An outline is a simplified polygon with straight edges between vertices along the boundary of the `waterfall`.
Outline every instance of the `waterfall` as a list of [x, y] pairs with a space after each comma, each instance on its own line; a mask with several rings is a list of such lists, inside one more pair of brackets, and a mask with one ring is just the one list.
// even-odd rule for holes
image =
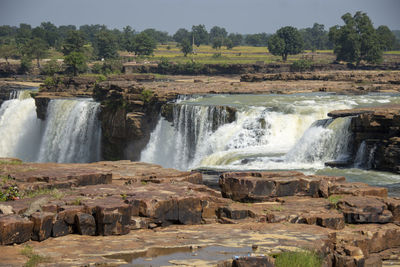
[[25, 161], [36, 162], [88, 162], [95, 161], [100, 159], [100, 145], [101, 135], [100, 124], [98, 120], [97, 115], [99, 108], [99, 104], [90, 100], [50, 100], [47, 111], [48, 115], [46, 121], [37, 120], [35, 101], [30, 96], [30, 90], [19, 90], [10, 93], [10, 100], [4, 102], [0, 108], [0, 157], [16, 157]]
[[36, 118], [36, 108], [34, 99], [30, 98], [30, 90], [23, 90], [21, 91], [13, 91], [10, 95], [11, 100], [5, 101], [0, 108], [0, 157], [17, 157], [27, 161], [35, 161], [36, 157], [36, 152], [38, 149], [38, 145], [40, 142], [41, 121]]
[[46, 123], [40, 147], [38, 162], [89, 162], [98, 161], [100, 158], [100, 141], [101, 137], [100, 124], [97, 119], [97, 115], [99, 108], [99, 104], [93, 101], [71, 100], [51, 100], [48, 106]]
[[350, 140], [351, 134], [349, 127], [352, 118], [346, 117], [344, 118], [338, 118], [334, 120], [331, 119], [319, 121], [315, 123], [304, 133], [302, 137], [290, 151], [286, 154], [285, 159], [288, 162], [318, 163], [323, 164], [328, 161], [335, 160], [344, 161], [348, 159], [350, 154], [350, 149], [348, 146]]
[[354, 162], [354, 167], [358, 168], [371, 169], [373, 166], [375, 154], [375, 152], [377, 148], [376, 143], [372, 148], [368, 148], [364, 140], [360, 145], [357, 151]]
[[228, 123], [226, 119], [226, 110], [220, 107], [188, 104], [179, 104], [174, 105], [172, 124], [161, 117], [155, 129], [151, 135], [149, 143], [141, 155], [141, 161], [156, 163], [166, 167], [170, 167], [184, 170], [202, 166], [237, 166], [246, 164], [256, 158], [262, 161], [265, 169], [263, 158], [282, 160], [282, 156], [293, 147], [305, 131], [320, 115], [316, 114], [290, 114], [273, 111], [264, 107], [251, 107], [238, 110], [235, 121]]
[[154, 162], [161, 164], [165, 167], [170, 167], [180, 169], [188, 169], [204, 152], [204, 148], [208, 139], [214, 131], [227, 122], [228, 113], [225, 107], [209, 106], [186, 105], [176, 104], [173, 108], [173, 123], [172, 125], [163, 118], [160, 118], [156, 127], [150, 138], [149, 144], [141, 154], [141, 161]]

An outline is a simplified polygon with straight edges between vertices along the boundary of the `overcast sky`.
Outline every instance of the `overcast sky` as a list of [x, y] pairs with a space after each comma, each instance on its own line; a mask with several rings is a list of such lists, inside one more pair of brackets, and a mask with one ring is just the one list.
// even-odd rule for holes
[[354, 13], [359, 10], [367, 13], [373, 21], [375, 27], [386, 24], [389, 28], [400, 30], [400, 0], [0, 0], [0, 25], [19, 25], [19, 23], [28, 23], [35, 26], [46, 20], [58, 25], [106, 24], [109, 28], [122, 28], [127, 25], [139, 31], [149, 28], [154, 28], [173, 33], [179, 28], [191, 28], [192, 25], [205, 24], [208, 30], [215, 25], [225, 27], [228, 32], [249, 33], [255, 33], [262, 32], [273, 33], [280, 27], [290, 25], [299, 28], [310, 27], [315, 22], [323, 24], [328, 28], [337, 24], [342, 24], [340, 17], [347, 12]]

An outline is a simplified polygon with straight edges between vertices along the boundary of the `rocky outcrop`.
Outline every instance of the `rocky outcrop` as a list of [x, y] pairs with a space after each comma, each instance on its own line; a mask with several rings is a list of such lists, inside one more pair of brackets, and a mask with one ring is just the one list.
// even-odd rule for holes
[[159, 112], [163, 103], [157, 100], [152, 91], [146, 90], [136, 82], [128, 81], [114, 81], [110, 82], [103, 82], [96, 85], [94, 91], [94, 96], [95, 100], [101, 102], [101, 111], [100, 118], [102, 125], [102, 146], [104, 159], [112, 160], [126, 158], [133, 160], [139, 160], [141, 150], [145, 147], [156, 124]]
[[398, 71], [385, 72], [367, 71], [338, 71], [332, 72], [327, 71], [323, 72], [308, 72], [298, 73], [286, 72], [274, 74], [245, 74], [241, 76], [241, 82], [250, 82], [273, 81], [281, 80], [286, 81], [306, 80], [315, 81], [351, 81], [361, 85], [360, 86], [371, 83], [383, 84], [387, 83], [392, 84], [397, 84], [400, 82], [399, 73]]
[[394, 172], [400, 172], [400, 105], [392, 105], [373, 108], [368, 108], [348, 110], [340, 110], [331, 112], [327, 115], [333, 118], [351, 116], [351, 130], [354, 135], [354, 144], [353, 159], [358, 158], [357, 164], [361, 165], [362, 167]]
[[[9, 214], [0, 214], [0, 241], [2, 252], [0, 256], [0, 265], [21, 266], [21, 259], [9, 256], [19, 252], [21, 245], [7, 246], [26, 242], [30, 240], [39, 241], [29, 243], [38, 254], [48, 258], [49, 262], [63, 265], [112, 264], [125, 264], [142, 257], [178, 264], [195, 260], [196, 265], [247, 266], [253, 264], [260, 266], [273, 266], [274, 260], [266, 255], [276, 255], [282, 252], [301, 249], [314, 251], [322, 257], [325, 266], [352, 266], [369, 263], [379, 264], [386, 259], [393, 260], [400, 246], [400, 200], [387, 197], [387, 189], [368, 186], [360, 183], [347, 183], [343, 177], [307, 176], [299, 172], [265, 172], [225, 173], [220, 176], [221, 193], [202, 184], [202, 174], [194, 172], [183, 172], [154, 165], [127, 161], [103, 162], [84, 164], [24, 163], [15, 159], [1, 159], [0, 174], [5, 179], [0, 192], [12, 193], [8, 189], [12, 187], [19, 196], [7, 202], [0, 210]], [[174, 251], [182, 253], [182, 260], [174, 259]], [[158, 258], [164, 254], [166, 259]]]

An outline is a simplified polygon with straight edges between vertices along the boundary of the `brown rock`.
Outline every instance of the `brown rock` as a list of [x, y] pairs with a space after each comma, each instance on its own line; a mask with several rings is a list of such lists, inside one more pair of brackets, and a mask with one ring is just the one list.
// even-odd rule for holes
[[342, 211], [346, 221], [346, 223], [388, 223], [392, 221], [393, 217], [390, 211], [388, 211], [385, 203], [381, 200], [376, 198], [370, 197], [354, 197], [346, 196], [338, 201], [337, 206], [340, 211]]
[[92, 215], [84, 213], [79, 213], [75, 215], [75, 223], [77, 231], [78, 234], [83, 235], [88, 235], [92, 236], [96, 234], [96, 224], [95, 219]]
[[42, 241], [50, 237], [52, 232], [53, 225], [53, 221], [55, 217], [55, 213], [43, 212], [35, 212], [37, 213], [33, 213], [30, 217], [30, 219], [34, 224], [33, 229], [32, 240], [38, 241]]
[[98, 234], [106, 236], [109, 235], [121, 235], [126, 234], [130, 232], [130, 227], [131, 209], [130, 205], [123, 203], [122, 200], [118, 200], [114, 198], [107, 198], [101, 200], [96, 207], [96, 220], [97, 224]]
[[337, 183], [331, 183], [329, 187], [329, 195], [345, 195], [362, 196], [366, 196], [387, 197], [387, 192], [388, 194], [387, 188], [370, 186], [367, 184], [358, 182], [354, 183], [346, 182], [347, 183], [339, 182]]
[[232, 267], [273, 267], [275, 266], [274, 261], [271, 257], [265, 256], [248, 256], [246, 257], [239, 257], [238, 259], [234, 259], [232, 263]]
[[[344, 177], [307, 176], [299, 172], [245, 172], [240, 173], [225, 173], [220, 176], [219, 184], [221, 188], [222, 195], [225, 197], [230, 198], [236, 201], [249, 202], [266, 201], [274, 197], [293, 196], [308, 196], [317, 197], [326, 194], [327, 181], [343, 181]], [[320, 186], [322, 182], [323, 184], [321, 193]]]
[[393, 217], [393, 221], [396, 222], [400, 222], [400, 201], [399, 199], [395, 199], [390, 198], [386, 199], [385, 200], [385, 201], [388, 207], [388, 211], [389, 209], [392, 213]]
[[23, 218], [17, 215], [0, 215], [0, 245], [8, 245], [16, 243], [22, 243], [27, 241], [31, 239], [32, 232], [34, 223], [26, 218]]

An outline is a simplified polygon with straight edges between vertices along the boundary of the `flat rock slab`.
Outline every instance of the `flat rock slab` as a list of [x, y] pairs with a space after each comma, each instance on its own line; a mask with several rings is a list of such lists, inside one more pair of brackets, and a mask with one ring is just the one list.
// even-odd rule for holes
[[[221, 256], [221, 252], [241, 248], [242, 256], [246, 256], [250, 252], [261, 254], [277, 253], [281, 251], [292, 250], [303, 248], [312, 249], [317, 251], [326, 252], [332, 244], [334, 236], [332, 230], [324, 229], [319, 227], [307, 225], [291, 225], [256, 223], [249, 223], [237, 225], [224, 225], [218, 224], [195, 226], [173, 226], [154, 230], [140, 230], [132, 232], [126, 235], [109, 237], [105, 236], [86, 236], [70, 235], [54, 239], [49, 239], [40, 243], [34, 242], [27, 243], [34, 248], [35, 253], [49, 258], [50, 264], [61, 266], [80, 266], [92, 264], [113, 264], [117, 265], [129, 263], [135, 258], [151, 256], [155, 261], [161, 253], [171, 254], [171, 258], [161, 265], [172, 265], [168, 261], [174, 259], [174, 252], [179, 252], [179, 248], [185, 248], [189, 251], [186, 261], [199, 259], [204, 263], [215, 263], [209, 254], [203, 259], [201, 249], [212, 246]], [[20, 266], [27, 260], [19, 255], [22, 246], [15, 246], [11, 247], [3, 247], [0, 256], [0, 266]], [[20, 259], [19, 264], [6, 261], [11, 255], [15, 255], [15, 259]], [[197, 248], [198, 258], [190, 252], [190, 247]], [[227, 254], [225, 259], [232, 259], [232, 255]], [[156, 255], [149, 253], [152, 251], [158, 251]], [[145, 263], [152, 265], [151, 259]]]
[[384, 200], [377, 198], [373, 197], [351, 196], [347, 196], [337, 201], [337, 207], [343, 214], [347, 223], [388, 223], [393, 221], [393, 217], [392, 212], [389, 211], [387, 206]]
[[240, 220], [248, 220], [260, 222], [274, 223], [283, 222], [304, 224], [317, 225], [333, 229], [343, 229], [345, 226], [345, 222], [343, 214], [336, 210], [328, 200], [323, 198], [295, 197], [289, 197], [279, 198], [274, 202], [244, 203], [234, 202], [218, 209], [218, 215], [222, 222], [229, 223], [240, 223]]
[[329, 196], [330, 187], [333, 184], [346, 181], [344, 177], [317, 176], [313, 175], [307, 176], [302, 173], [290, 171], [291, 172], [237, 172], [225, 173], [220, 176], [219, 183], [222, 195], [225, 197], [230, 198], [236, 201], [247, 202], [252, 202], [267, 201], [277, 197], [292, 196], [308, 196], [312, 197]]

